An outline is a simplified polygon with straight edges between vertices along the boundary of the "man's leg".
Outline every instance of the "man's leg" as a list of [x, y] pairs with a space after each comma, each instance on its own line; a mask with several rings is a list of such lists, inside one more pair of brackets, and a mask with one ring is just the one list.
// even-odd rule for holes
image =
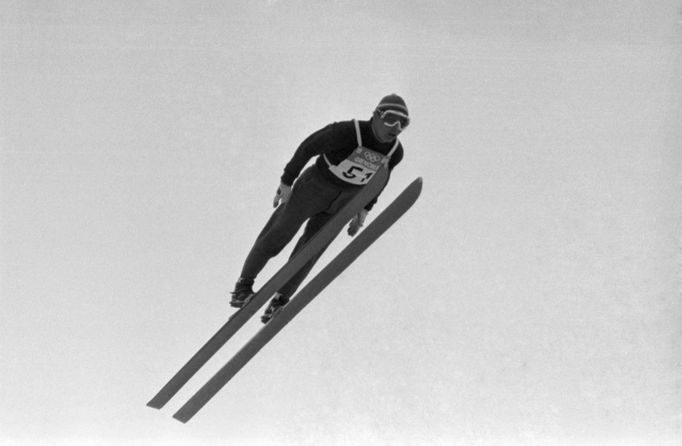
[[[331, 241], [303, 266], [286, 284], [281, 287], [279, 291], [271, 301], [260, 320], [264, 323], [266, 323], [289, 302], [289, 298], [294, 294], [296, 290], [309, 273], [316, 262], [329, 245]], [[298, 241], [292, 253], [290, 258], [297, 254], [299, 250], [303, 248], [326, 223], [332, 216], [331, 214], [321, 213], [310, 218], [307, 224], [303, 234]]]
[[[242, 268], [241, 277], [253, 280], [265, 266], [270, 258], [277, 255], [290, 239], [286, 240], [286, 235], [284, 231], [287, 227], [282, 225], [288, 223], [283, 220], [282, 214], [286, 205], [280, 205], [273, 213], [260, 233], [246, 258]], [[302, 223], [302, 221], [298, 224], [292, 221], [288, 221], [289, 225], [295, 225], [295, 229], [292, 227], [293, 232], [291, 238], [293, 237]], [[273, 227], [277, 229], [275, 233], [270, 232]]]
[[328, 208], [338, 195], [338, 191], [321, 181], [314, 165], [310, 167], [301, 176], [294, 186], [290, 200], [285, 204], [281, 204], [274, 212], [257, 238], [244, 263], [240, 277], [236, 285], [232, 304], [238, 307], [252, 292], [252, 286], [256, 277], [271, 258], [277, 255], [292, 239], [306, 220]]
[[[331, 243], [331, 241], [312, 258], [279, 290], [280, 294], [288, 298], [292, 296], [307, 276], [319, 258]], [[308, 222], [303, 234], [298, 241], [292, 253], [292, 257], [326, 224], [333, 215], [323, 213], [312, 217]], [[334, 238], [338, 235], [337, 233]]]
[[[314, 215], [309, 219], [303, 234], [297, 243], [291, 255], [291, 258], [299, 252], [322, 228], [337, 212], [351, 200], [357, 191], [351, 190], [346, 190], [338, 194], [324, 211]], [[269, 305], [261, 319], [263, 323], [267, 323], [287, 303], [310, 272], [317, 261], [331, 243], [331, 241], [323, 248], [298, 271], [286, 284], [281, 287], [279, 291], [271, 301]], [[332, 241], [338, 236], [337, 232], [332, 239]]]
[[284, 247], [291, 241], [305, 221], [309, 216], [301, 199], [296, 202], [291, 201], [277, 208], [261, 232], [247, 256], [242, 269], [241, 277], [245, 278], [254, 279], [260, 272], [271, 258], [279, 254]]
[[[333, 216], [355, 196], [358, 190], [347, 190], [342, 192], [330, 203], [328, 208], [322, 213], [317, 214], [310, 218], [307, 224], [303, 234], [295, 246], [292, 256], [296, 254]], [[305, 279], [319, 258], [331, 243], [331, 241], [322, 249], [282, 287], [278, 293], [286, 299], [291, 298], [300, 285]], [[332, 241], [338, 236], [337, 232], [332, 239]]]

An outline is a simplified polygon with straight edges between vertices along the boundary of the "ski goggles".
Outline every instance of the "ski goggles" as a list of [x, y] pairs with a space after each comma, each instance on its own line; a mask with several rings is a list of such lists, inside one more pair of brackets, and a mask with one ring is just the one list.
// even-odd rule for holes
[[401, 130], [405, 129], [410, 123], [410, 118], [406, 114], [393, 110], [386, 110], [384, 111], [379, 111], [379, 117], [385, 125], [389, 127], [393, 127], [397, 126]]

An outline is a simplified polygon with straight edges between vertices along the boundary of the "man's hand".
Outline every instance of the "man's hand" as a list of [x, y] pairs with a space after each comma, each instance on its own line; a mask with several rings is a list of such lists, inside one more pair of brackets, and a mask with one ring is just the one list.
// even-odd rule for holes
[[273, 201], [273, 207], [277, 207], [280, 202], [283, 204], [287, 203], [291, 195], [292, 191], [291, 186], [286, 185], [283, 183], [281, 183], [277, 190], [276, 194]]
[[359, 213], [354, 216], [349, 225], [348, 230], [348, 234], [353, 237], [359, 230], [363, 225], [366, 218], [368, 214], [368, 210], [362, 209]]

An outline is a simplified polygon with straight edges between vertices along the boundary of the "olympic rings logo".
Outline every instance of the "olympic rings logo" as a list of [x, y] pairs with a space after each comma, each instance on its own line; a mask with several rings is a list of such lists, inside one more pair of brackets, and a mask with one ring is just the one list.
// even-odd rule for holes
[[381, 156], [378, 155], [373, 153], [367, 152], [365, 152], [364, 155], [367, 160], [374, 163], [378, 162], [381, 160]]

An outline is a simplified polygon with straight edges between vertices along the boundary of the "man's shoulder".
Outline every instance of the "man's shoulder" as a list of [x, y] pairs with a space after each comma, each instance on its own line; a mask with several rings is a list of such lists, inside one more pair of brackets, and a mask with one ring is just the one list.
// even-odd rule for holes
[[354, 120], [346, 120], [344, 121], [336, 121], [329, 124], [318, 131], [326, 137], [328, 141], [340, 143], [347, 141], [356, 141]]
[[341, 132], [351, 132], [349, 131], [355, 132], [354, 120], [350, 120], [336, 121], [328, 125], [326, 128], [328, 128], [331, 130]]

